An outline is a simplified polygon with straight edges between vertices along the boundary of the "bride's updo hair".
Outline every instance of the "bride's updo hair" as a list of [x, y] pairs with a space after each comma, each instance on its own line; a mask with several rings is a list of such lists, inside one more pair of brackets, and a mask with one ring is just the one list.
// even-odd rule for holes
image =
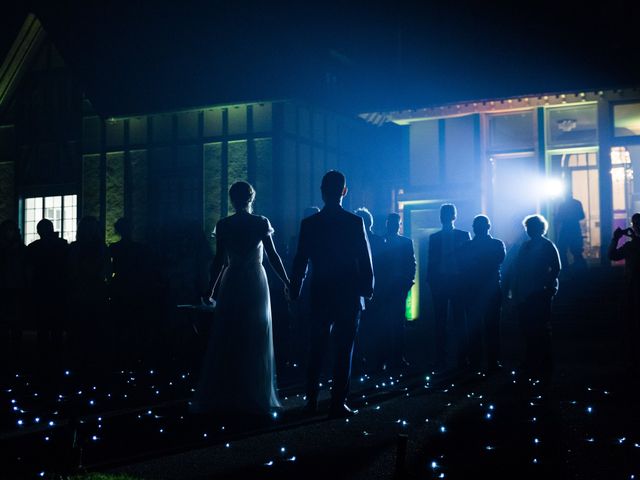
[[251, 210], [251, 206], [255, 198], [255, 190], [249, 182], [240, 181], [233, 183], [229, 190], [229, 196], [233, 206], [236, 211]]

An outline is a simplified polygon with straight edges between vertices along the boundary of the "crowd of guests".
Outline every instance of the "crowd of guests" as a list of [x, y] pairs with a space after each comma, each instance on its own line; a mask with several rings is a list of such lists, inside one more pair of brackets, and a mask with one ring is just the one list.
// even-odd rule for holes
[[[76, 240], [69, 244], [58, 236], [51, 221], [43, 218], [36, 227], [40, 238], [25, 247], [17, 224], [9, 219], [0, 224], [0, 317], [8, 328], [7, 364], [13, 368], [24, 363], [23, 331], [29, 329], [37, 331], [38, 363], [49, 365], [69, 359], [77, 365], [91, 365], [105, 358], [124, 364], [142, 356], [184, 347], [175, 343], [186, 331], [175, 313], [175, 305], [196, 305], [209, 296], [212, 253], [204, 233], [197, 224], [181, 225], [158, 236], [163, 240], [153, 247], [133, 241], [131, 224], [120, 218], [113, 227], [121, 240], [105, 246], [100, 224], [95, 217], [84, 217], [78, 224]], [[491, 222], [485, 214], [473, 218], [472, 233], [455, 228], [456, 206], [447, 203], [440, 208], [441, 230], [430, 235], [426, 279], [432, 299], [436, 369], [444, 369], [452, 356], [456, 369], [500, 369], [500, 322], [502, 305], [507, 301], [514, 305], [526, 343], [525, 366], [535, 372], [547, 376], [552, 370], [551, 339], [551, 302], [557, 291], [561, 265], [559, 251], [545, 235], [548, 222], [540, 215], [527, 216], [522, 224], [528, 237], [508, 254], [502, 241], [490, 236]], [[405, 354], [406, 300], [416, 278], [416, 263], [412, 240], [399, 234], [402, 218], [394, 212], [387, 216], [384, 236], [373, 233], [373, 215], [364, 207], [354, 212], [363, 219], [369, 243], [375, 275], [374, 295], [365, 305], [355, 349], [355, 362], [372, 372], [409, 365]], [[637, 334], [639, 270], [640, 214], [634, 214], [631, 229], [615, 231], [609, 251], [610, 260], [626, 260], [627, 280], [627, 305], [630, 328]], [[285, 321], [274, 321], [274, 329], [287, 330], [280, 338], [289, 345], [275, 345], [284, 361], [304, 364], [308, 343], [309, 309], [308, 294], [303, 287], [299, 301], [284, 308]], [[562, 252], [571, 251], [575, 264], [583, 262], [581, 250], [566, 232], [562, 236]], [[306, 218], [320, 210], [312, 206], [303, 213]], [[618, 248], [618, 241], [626, 234], [631, 240]], [[572, 206], [575, 218], [580, 218], [577, 205]]]
[[[12, 370], [35, 363], [40, 370], [64, 364], [82, 368], [102, 365], [123, 366], [138, 358], [160, 357], [165, 355], [181, 329], [173, 315], [174, 305], [195, 303], [208, 294], [209, 281], [207, 268], [212, 256], [205, 235], [197, 225], [183, 225], [159, 235], [157, 245], [150, 246], [133, 240], [131, 224], [124, 217], [115, 222], [114, 229], [120, 239], [109, 246], [105, 244], [101, 226], [97, 218], [88, 216], [79, 220], [75, 241], [69, 243], [59, 236], [50, 220], [43, 219], [37, 223], [38, 239], [25, 247], [16, 223], [8, 219], [0, 224], [0, 317], [8, 328], [10, 340], [2, 366]], [[28, 330], [37, 331], [37, 358], [27, 358], [28, 349], [24, 347], [24, 333]]]

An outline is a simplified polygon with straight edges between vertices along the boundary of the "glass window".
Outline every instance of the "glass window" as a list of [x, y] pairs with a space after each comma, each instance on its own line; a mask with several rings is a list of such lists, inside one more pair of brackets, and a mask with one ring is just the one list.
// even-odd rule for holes
[[272, 106], [270, 102], [265, 104], [257, 104], [253, 106], [253, 128], [254, 132], [267, 132], [271, 130], [272, 126]]
[[219, 108], [217, 109], [212, 109], [204, 111], [204, 123], [203, 127], [204, 131], [204, 136], [221, 136], [223, 132], [223, 110]]
[[62, 237], [69, 242], [75, 242], [77, 226], [77, 195], [37, 197], [26, 198], [24, 202], [24, 240], [27, 245], [38, 239], [37, 228], [37, 223], [44, 218], [51, 220], [54, 226], [54, 231], [58, 232]]
[[613, 198], [614, 221], [613, 228], [619, 227], [624, 228], [628, 227], [631, 217], [634, 212], [640, 211], [640, 175], [634, 174], [640, 170], [640, 145], [630, 145], [625, 147], [613, 147], [611, 150], [611, 174]]
[[106, 143], [108, 147], [113, 146], [121, 146], [124, 142], [124, 120], [108, 120], [105, 125], [106, 135]]
[[489, 116], [489, 141], [490, 149], [494, 151], [507, 151], [514, 150], [533, 149], [535, 144], [534, 125], [534, 112], [528, 111], [509, 114], [493, 115]]
[[551, 149], [572, 146], [584, 146], [597, 145], [597, 114], [596, 105], [581, 105], [583, 106], [572, 107], [550, 108], [546, 110], [546, 137], [547, 147]]
[[247, 108], [244, 104], [240, 106], [230, 107], [228, 110], [228, 135], [242, 135], [246, 134], [247, 130]]
[[629, 104], [622, 104], [614, 105], [614, 126], [615, 136], [618, 137], [633, 136], [640, 135], [640, 103], [631, 103]]
[[167, 114], [163, 114], [152, 117], [152, 132], [153, 141], [157, 143], [166, 143], [172, 140], [173, 125], [172, 127], [172, 116]]
[[177, 115], [178, 123], [178, 138], [182, 140], [192, 139], [198, 137], [198, 112], [192, 111], [190, 112], [182, 112]]
[[145, 144], [147, 141], [147, 117], [135, 117], [130, 119], [129, 120], [129, 143], [134, 145], [141, 144]]

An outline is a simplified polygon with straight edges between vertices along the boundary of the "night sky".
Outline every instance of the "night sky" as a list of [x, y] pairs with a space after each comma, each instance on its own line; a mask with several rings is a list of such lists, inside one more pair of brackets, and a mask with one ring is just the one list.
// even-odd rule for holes
[[417, 107], [445, 102], [502, 97], [521, 94], [590, 90], [640, 85], [635, 46], [639, 2], [612, 0], [591, 6], [584, 2], [424, 2], [253, 2], [240, 0], [232, 2], [36, 2], [7, 6], [1, 21], [0, 52], [6, 52], [28, 10], [36, 12], [97, 103], [105, 113], [179, 107], [196, 104], [298, 96], [355, 111]]

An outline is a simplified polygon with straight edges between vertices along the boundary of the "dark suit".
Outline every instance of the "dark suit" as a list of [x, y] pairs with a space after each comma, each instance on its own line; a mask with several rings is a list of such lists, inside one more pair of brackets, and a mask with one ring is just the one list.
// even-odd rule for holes
[[386, 316], [384, 320], [387, 324], [386, 335], [386, 341], [388, 345], [386, 361], [391, 364], [401, 365], [404, 359], [404, 338], [406, 318], [406, 301], [408, 293], [413, 285], [416, 271], [416, 263], [412, 239], [396, 234], [387, 234], [386, 239], [386, 246], [383, 275], [385, 276], [384, 302], [386, 307]]
[[338, 205], [327, 205], [320, 212], [302, 220], [297, 251], [294, 259], [291, 286], [291, 298], [297, 298], [307, 273], [307, 264], [311, 262], [310, 290], [311, 312], [311, 343], [308, 368], [307, 399], [312, 402], [317, 399], [322, 360], [327, 349], [329, 334], [333, 334], [335, 343], [332, 401], [332, 406], [341, 406], [346, 399], [349, 388], [353, 345], [358, 326], [360, 313], [364, 305], [364, 297], [372, 297], [374, 281], [370, 250], [362, 219], [346, 211]]
[[500, 278], [500, 267], [505, 258], [505, 247], [503, 242], [488, 235], [476, 235], [472, 241], [465, 244], [459, 257], [460, 263], [464, 270], [464, 284], [466, 293], [467, 317], [467, 323], [470, 335], [469, 342], [470, 359], [474, 367], [482, 367], [483, 336], [486, 350], [487, 365], [489, 369], [497, 367], [499, 358], [500, 314], [502, 300]]
[[458, 255], [462, 246], [471, 240], [469, 232], [456, 229], [450, 231], [442, 230], [431, 235], [429, 241], [429, 251], [427, 269], [427, 281], [432, 292], [435, 322], [436, 363], [443, 366], [446, 362], [447, 350], [446, 325], [449, 308], [451, 309], [451, 318], [456, 339], [458, 343], [458, 362], [462, 364], [466, 361], [468, 340], [461, 284], [460, 267], [458, 263]]

